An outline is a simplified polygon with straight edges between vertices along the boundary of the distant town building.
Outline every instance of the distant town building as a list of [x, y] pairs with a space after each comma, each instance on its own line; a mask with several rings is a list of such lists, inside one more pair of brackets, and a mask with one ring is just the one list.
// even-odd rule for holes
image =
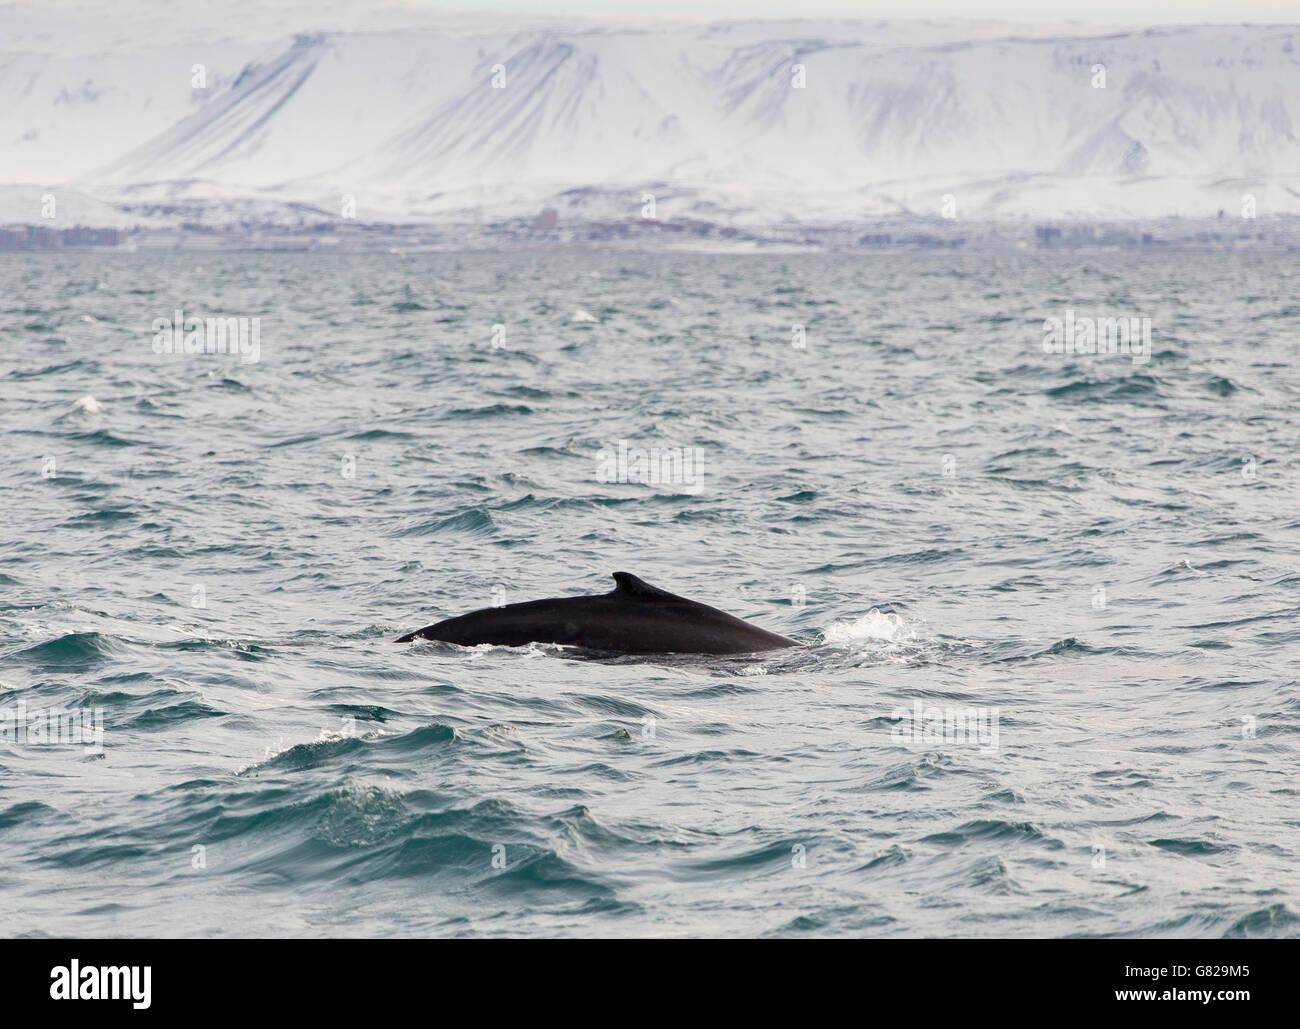
[[123, 230], [112, 228], [94, 228], [78, 226], [73, 228], [62, 230], [61, 237], [61, 243], [65, 246], [117, 246], [123, 241], [125, 234]]
[[124, 242], [127, 234], [125, 230], [114, 228], [94, 228], [81, 226], [60, 230], [45, 226], [22, 225], [0, 228], [0, 250], [22, 250], [90, 246], [117, 246]]

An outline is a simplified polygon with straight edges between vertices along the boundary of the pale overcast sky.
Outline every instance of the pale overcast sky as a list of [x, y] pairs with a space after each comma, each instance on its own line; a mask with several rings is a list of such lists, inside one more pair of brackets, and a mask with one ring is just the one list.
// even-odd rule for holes
[[509, 10], [545, 13], [652, 15], [699, 18], [789, 17], [908, 18], [981, 18], [1044, 21], [1073, 20], [1102, 23], [1271, 22], [1300, 23], [1300, 0], [478, 0], [474, 2], [434, 4], [430, 5], [471, 10]]
[[[458, 0], [257, 0], [262, 9], [307, 7], [323, 14], [345, 10], [349, 13], [380, 9], [443, 10], [599, 15], [704, 19], [751, 18], [827, 18], [880, 19], [957, 18], [1048, 22], [1073, 21], [1105, 25], [1202, 23], [1211, 22], [1300, 23], [1300, 0]], [[116, 17], [129, 19], [134, 12], [147, 12], [148, 16], [184, 23], [193, 19], [186, 16], [196, 5], [210, 11], [214, 0], [18, 0], [18, 6], [34, 6], [57, 10], [113, 12]], [[0, 22], [8, 2], [0, 0]], [[240, 7], [240, 0], [230, 0], [225, 6]]]

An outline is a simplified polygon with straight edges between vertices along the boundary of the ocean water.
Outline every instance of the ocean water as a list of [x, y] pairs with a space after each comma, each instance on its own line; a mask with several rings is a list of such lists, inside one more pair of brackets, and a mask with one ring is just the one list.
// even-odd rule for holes
[[[510, 255], [36, 255], [0, 259], [4, 527], [0, 545], [0, 932], [5, 935], [568, 936], [1300, 936], [1300, 694], [1300, 459], [1300, 259], [1296, 255], [748, 256], [529, 253]], [[491, 603], [606, 591], [618, 569], [803, 641], [799, 650], [739, 659], [609, 659], [540, 646], [520, 650], [391, 643], [401, 632]], [[1150, 318], [1151, 356], [1045, 353], [1044, 321], [1070, 316]], [[153, 322], [185, 315], [258, 319], [258, 355], [155, 353]], [[661, 452], [662, 482], [617, 469], [619, 444]], [[62, 743], [40, 735], [60, 710], [70, 719]]]

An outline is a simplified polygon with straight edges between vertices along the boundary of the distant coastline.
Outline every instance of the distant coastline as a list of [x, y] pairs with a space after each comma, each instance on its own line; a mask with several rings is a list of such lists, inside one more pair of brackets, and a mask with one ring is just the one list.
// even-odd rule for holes
[[737, 226], [692, 219], [647, 222], [640, 219], [566, 222], [550, 217], [508, 219], [494, 222], [433, 224], [306, 220], [301, 224], [186, 225], [136, 228], [15, 224], [0, 227], [0, 253], [64, 251], [143, 253], [178, 251], [363, 253], [605, 249], [645, 252], [686, 250], [696, 252], [878, 252], [930, 250], [985, 252], [1101, 251], [1246, 252], [1300, 252], [1300, 215], [1272, 215], [1249, 220], [1229, 217], [1210, 219], [1170, 218], [1123, 222], [961, 221], [918, 217], [856, 223]]

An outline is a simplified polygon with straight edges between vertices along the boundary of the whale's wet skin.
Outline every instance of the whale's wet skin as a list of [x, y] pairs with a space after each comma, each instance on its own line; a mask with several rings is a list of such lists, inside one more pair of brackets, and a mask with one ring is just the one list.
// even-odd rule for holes
[[[1297, 768], [1300, 568], [1297, 255], [1161, 255], [640, 256], [0, 255], [0, 496], [0, 708], [31, 718], [30, 732], [0, 740], [0, 934], [467, 934], [1295, 935], [1300, 929]], [[608, 591], [614, 568], [804, 645], [746, 654], [603, 655], [542, 641], [509, 646], [392, 641], [438, 618]], [[261, 317], [261, 361], [153, 353], [151, 323], [179, 308], [198, 316]], [[1075, 315], [1150, 317], [1152, 359], [1043, 353], [1044, 319]], [[620, 448], [692, 448], [692, 481], [646, 483], [603, 473]], [[92, 743], [43, 743], [35, 713], [86, 712]], [[806, 348], [791, 347], [791, 324], [806, 326]]]
[[614, 572], [615, 590], [592, 597], [570, 597], [520, 603], [477, 611], [431, 625], [400, 637], [397, 641], [434, 640], [469, 646], [481, 645], [522, 646], [532, 643], [550, 643], [612, 653], [641, 655], [680, 654], [732, 655], [753, 653], [798, 646], [797, 641], [759, 628], [716, 609], [666, 592], [626, 572]]

